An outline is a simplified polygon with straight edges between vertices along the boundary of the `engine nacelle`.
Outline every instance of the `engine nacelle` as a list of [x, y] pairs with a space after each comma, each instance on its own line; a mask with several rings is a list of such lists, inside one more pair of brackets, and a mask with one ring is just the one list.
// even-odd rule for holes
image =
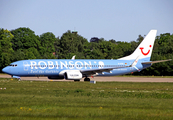
[[72, 71], [68, 71], [64, 73], [64, 78], [67, 80], [78, 80], [82, 79], [82, 73], [80, 71], [76, 70]]
[[64, 79], [64, 76], [48, 76], [48, 79], [54, 79], [59, 80], [60, 79]]

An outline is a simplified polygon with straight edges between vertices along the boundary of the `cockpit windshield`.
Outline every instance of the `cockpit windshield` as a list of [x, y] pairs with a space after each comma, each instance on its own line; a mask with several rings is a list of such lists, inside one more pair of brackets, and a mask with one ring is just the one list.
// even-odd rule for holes
[[18, 65], [16, 64], [11, 64], [8, 66], [16, 67]]

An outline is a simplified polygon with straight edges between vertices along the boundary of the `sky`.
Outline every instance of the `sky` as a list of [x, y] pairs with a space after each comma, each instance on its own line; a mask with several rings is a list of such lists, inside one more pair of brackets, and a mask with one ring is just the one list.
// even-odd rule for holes
[[78, 34], [85, 38], [89, 41], [93, 37], [103, 38], [107, 40], [113, 39], [117, 41], [124, 41], [128, 42], [137, 40], [138, 36], [141, 35], [143, 36], [148, 34], [151, 29], [158, 29], [157, 35], [165, 33], [173, 33], [173, 0], [0, 0], [0, 27], [5, 29], [12, 30], [16, 29], [20, 27], [28, 27], [35, 32], [36, 35], [40, 35], [47, 32], [51, 32], [57, 37], [61, 37], [63, 33], [67, 32], [69, 30], [74, 31], [72, 30], [78, 31]]

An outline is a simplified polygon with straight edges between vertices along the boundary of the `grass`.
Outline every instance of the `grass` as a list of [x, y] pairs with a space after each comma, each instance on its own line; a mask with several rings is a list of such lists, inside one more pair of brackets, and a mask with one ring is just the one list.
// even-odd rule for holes
[[97, 82], [97, 84], [92, 84], [88, 82], [50, 82], [28, 81], [22, 81], [12, 80], [5, 78], [0, 78], [0, 119], [16, 119], [20, 120], [27, 119], [54, 119], [71, 120], [75, 119], [79, 120], [84, 119], [88, 120], [113, 119], [146, 119], [173, 119], [173, 83], [152, 83], [112, 82]]

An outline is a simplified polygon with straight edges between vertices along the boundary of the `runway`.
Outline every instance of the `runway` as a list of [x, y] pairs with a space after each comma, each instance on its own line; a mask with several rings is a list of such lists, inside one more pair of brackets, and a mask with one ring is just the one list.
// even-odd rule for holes
[[[112, 77], [97, 77], [91, 78], [91, 81], [104, 82], [111, 82], [115, 81], [122, 82], [173, 82], [173, 78], [157, 77], [135, 77], [137, 76], [132, 77], [128, 77], [124, 76], [126, 77], [120, 76], [116, 76]], [[72, 81], [73, 83], [73, 80], [64, 80], [66, 79], [60, 80], [51, 80], [46, 77], [21, 77], [21, 80], [39, 81], [65, 81], [63, 82], [68, 81]], [[11, 76], [9, 75], [2, 74], [1, 76], [0, 74], [0, 78], [11, 78]], [[84, 79], [81, 79], [81, 81], [84, 81]]]

